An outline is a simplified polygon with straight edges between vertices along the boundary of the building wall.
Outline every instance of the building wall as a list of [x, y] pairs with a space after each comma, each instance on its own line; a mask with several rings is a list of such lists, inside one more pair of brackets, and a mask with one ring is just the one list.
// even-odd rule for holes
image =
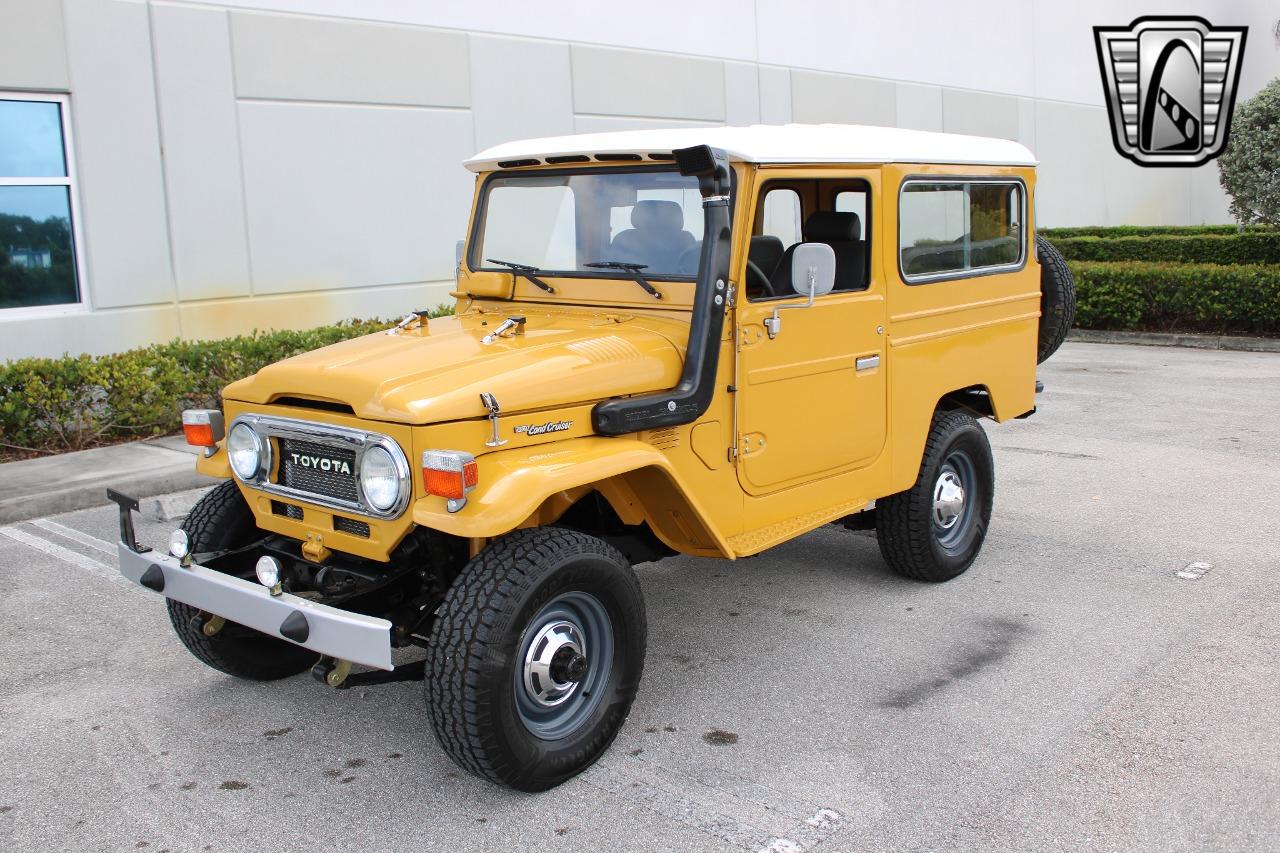
[[[1134, 223], [1175, 224], [1229, 221], [1213, 164], [1193, 170], [1143, 169], [1119, 157], [1112, 148], [1093, 46], [1093, 24], [1123, 24], [1151, 10], [1145, 2], [1086, 0], [1074, 3], [925, 1], [893, 4], [727, 0], [702, 4], [655, 0], [625, 17], [600, 7], [526, 2], [428, 3], [404, 0], [234, 0], [216, 3], [149, 0], [0, 0], [0, 92], [68, 92], [84, 246], [79, 268], [87, 305], [74, 309], [0, 311], [0, 358], [117, 350], [173, 338], [219, 337], [255, 329], [310, 326], [349, 316], [389, 316], [448, 300], [455, 242], [464, 231], [474, 179], [459, 162], [480, 148], [512, 138], [637, 127], [828, 121], [878, 124], [1015, 138], [1041, 158], [1038, 217], [1043, 225]], [[1280, 72], [1265, 2], [1175, 2], [1158, 10], [1252, 25], [1242, 98]]]

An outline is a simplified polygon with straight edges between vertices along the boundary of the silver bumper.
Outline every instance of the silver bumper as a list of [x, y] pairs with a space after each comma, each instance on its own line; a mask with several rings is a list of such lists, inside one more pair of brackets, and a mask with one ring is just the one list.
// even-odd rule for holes
[[184, 568], [174, 557], [152, 551], [138, 554], [121, 541], [118, 546], [121, 573], [129, 580], [159, 592], [167, 597], [268, 635], [282, 639], [324, 655], [389, 671], [394, 669], [391, 659], [390, 621], [342, 610], [288, 594], [272, 596], [266, 587], [194, 564]]

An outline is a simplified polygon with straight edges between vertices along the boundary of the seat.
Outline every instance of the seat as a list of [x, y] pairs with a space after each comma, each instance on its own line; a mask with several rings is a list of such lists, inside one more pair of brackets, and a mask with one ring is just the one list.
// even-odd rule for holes
[[631, 228], [621, 232], [612, 240], [609, 260], [646, 265], [648, 273], [671, 274], [677, 272], [677, 264], [681, 256], [697, 242], [694, 236], [684, 229], [684, 212], [677, 202], [662, 200], [641, 200], [633, 206], [631, 214]]
[[[861, 238], [861, 220], [855, 212], [815, 211], [805, 220], [802, 231], [805, 242], [825, 243], [833, 249], [836, 261], [835, 290], [860, 290], [867, 288], [866, 245]], [[799, 292], [794, 287], [791, 276], [791, 259], [796, 246], [790, 246], [784, 253], [771, 279], [771, 283], [776, 294], [781, 295]]]
[[780, 238], [770, 235], [757, 235], [750, 238], [748, 257], [770, 280], [785, 252], [784, 244]]

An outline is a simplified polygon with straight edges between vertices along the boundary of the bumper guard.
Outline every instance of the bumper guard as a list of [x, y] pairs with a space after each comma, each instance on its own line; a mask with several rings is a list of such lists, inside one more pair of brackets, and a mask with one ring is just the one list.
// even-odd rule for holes
[[394, 669], [391, 659], [391, 621], [339, 609], [286, 593], [273, 596], [266, 587], [193, 563], [183, 566], [177, 558], [142, 547], [134, 540], [131, 513], [137, 509], [137, 501], [110, 489], [107, 495], [120, 506], [121, 534], [118, 549], [121, 573], [129, 580], [172, 599], [268, 635], [280, 638], [320, 654], [389, 671]]

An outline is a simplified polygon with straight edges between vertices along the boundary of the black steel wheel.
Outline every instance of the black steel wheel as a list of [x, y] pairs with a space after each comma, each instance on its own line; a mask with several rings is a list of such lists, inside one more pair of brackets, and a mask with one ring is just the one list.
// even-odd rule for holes
[[593, 536], [557, 528], [520, 530], [494, 541], [467, 565], [450, 589], [438, 613], [428, 647], [425, 687], [428, 708], [438, 742], [457, 764], [482, 778], [523, 791], [541, 791], [559, 784], [592, 764], [610, 746], [630, 710], [642, 674], [646, 637], [643, 595], [630, 565], [616, 549]]
[[876, 501], [877, 540], [883, 557], [893, 570], [912, 579], [937, 582], [951, 579], [966, 571], [980, 552], [989, 523], [994, 493], [994, 466], [989, 443], [979, 423], [969, 414], [954, 411], [935, 414], [917, 479], [911, 489]]
[[[192, 655], [214, 669], [243, 679], [259, 681], [275, 680], [295, 675], [311, 667], [318, 659], [317, 653], [231, 622], [210, 621], [208, 615], [188, 605], [166, 598], [168, 613], [175, 633]], [[192, 553], [219, 551], [243, 546], [251, 542], [256, 528], [251, 510], [233, 481], [226, 480], [204, 495], [184, 520], [182, 528], [187, 534]]]

